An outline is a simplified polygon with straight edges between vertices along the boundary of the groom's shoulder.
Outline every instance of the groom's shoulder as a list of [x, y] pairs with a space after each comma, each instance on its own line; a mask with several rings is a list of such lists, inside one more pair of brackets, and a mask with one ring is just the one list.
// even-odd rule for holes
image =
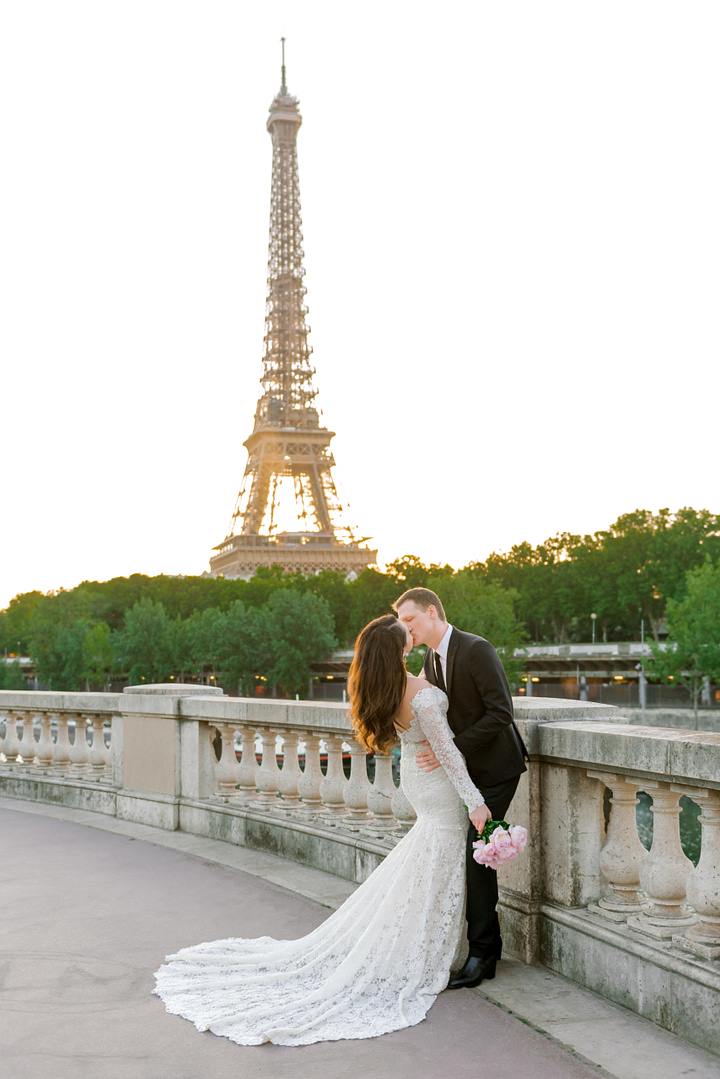
[[489, 642], [484, 637], [465, 631], [461, 630], [454, 626], [453, 629], [453, 635], [457, 635], [459, 644], [464, 644], [473, 646], [482, 645], [489, 645]]
[[465, 631], [459, 630], [453, 626], [453, 633], [458, 635], [457, 649], [467, 650], [478, 656], [494, 654], [496, 650], [492, 644], [484, 637]]

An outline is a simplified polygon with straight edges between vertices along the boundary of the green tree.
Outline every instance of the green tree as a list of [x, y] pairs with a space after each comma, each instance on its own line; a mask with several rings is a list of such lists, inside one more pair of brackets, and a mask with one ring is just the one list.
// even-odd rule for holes
[[34, 663], [36, 675], [39, 681], [49, 689], [66, 690], [82, 688], [83, 680], [82, 642], [89, 627], [87, 597], [76, 590], [68, 591], [62, 590], [42, 597], [36, 603], [28, 623], [29, 651]]
[[171, 621], [162, 603], [143, 597], [126, 613], [123, 628], [111, 635], [117, 666], [128, 673], [130, 684], [139, 684], [142, 680], [149, 683], [166, 681], [173, 672], [173, 643], [171, 635]]
[[217, 676], [218, 662], [218, 625], [223, 616], [223, 612], [215, 607], [196, 611], [182, 623], [176, 625], [174, 635], [174, 665], [178, 674], [188, 670], [201, 677], [208, 675]]
[[107, 623], [100, 622], [88, 629], [82, 643], [83, 676], [88, 684], [98, 684], [105, 688], [109, 683], [114, 660], [114, 652], [111, 639], [111, 630]]
[[668, 645], [664, 650], [655, 642], [651, 644], [653, 654], [652, 673], [666, 680], [676, 680], [690, 689], [694, 710], [696, 730], [698, 725], [698, 706], [703, 680], [720, 680], [720, 566], [713, 566], [709, 558], [702, 567], [688, 572], [686, 580], [687, 596], [681, 601], [668, 599], [667, 610]]
[[423, 668], [424, 659], [427, 649], [425, 645], [419, 645], [414, 647], [407, 655], [406, 660], [406, 668], [412, 674], [418, 676]]
[[28, 654], [30, 646], [30, 635], [29, 631], [30, 623], [38, 601], [43, 599], [42, 593], [35, 591], [17, 595], [10, 601], [8, 608], [0, 613], [0, 650], [5, 653], [22, 654]]
[[4, 662], [0, 661], [0, 690], [15, 691], [28, 689], [28, 683], [21, 669], [20, 664], [18, 660], [10, 662]]
[[265, 609], [269, 668], [266, 674], [270, 682], [279, 686], [281, 691], [304, 698], [307, 694], [308, 681], [311, 675], [310, 664], [312, 660], [321, 658], [334, 649], [337, 643], [334, 632], [332, 617], [326, 600], [311, 593], [301, 594], [288, 588], [277, 592], [268, 602]]
[[518, 596], [516, 592], [485, 580], [471, 570], [465, 569], [443, 582], [441, 597], [448, 620], [459, 628], [484, 637], [491, 642], [498, 652], [509, 680], [513, 682], [517, 681], [523, 665], [522, 661], [515, 658], [515, 650], [521, 648], [527, 638], [527, 632], [515, 614], [514, 606]]
[[347, 643], [352, 643], [362, 628], [374, 618], [392, 612], [392, 603], [404, 589], [403, 584], [399, 587], [395, 578], [389, 576], [374, 568], [368, 568], [360, 573], [355, 580], [349, 582], [347, 586], [350, 594], [350, 607]]
[[60, 628], [56, 639], [55, 650], [58, 668], [58, 676], [55, 688], [62, 690], [81, 690], [86, 688], [85, 662], [84, 655], [84, 643], [90, 628], [82, 619]]
[[684, 508], [673, 514], [667, 509], [661, 509], [655, 514], [646, 510], [638, 510], [621, 516], [602, 537], [605, 555], [603, 567], [613, 581], [616, 595], [618, 623], [623, 624], [625, 636], [637, 636], [639, 619], [644, 618], [657, 643], [666, 613], [668, 600], [680, 601], [686, 594], [688, 570], [701, 566], [708, 555], [715, 564], [720, 556], [720, 517], [707, 511]]
[[[236, 689], [239, 694], [249, 697], [254, 695], [255, 677], [272, 671], [274, 653], [270, 646], [267, 612], [265, 608], [255, 609], [246, 607], [240, 600], [236, 600], [227, 612], [221, 613], [214, 631], [214, 645], [216, 662], [220, 672], [220, 679], [224, 687]], [[301, 602], [307, 598], [289, 592], [294, 596], [296, 602]]]
[[298, 576], [292, 580], [291, 586], [302, 592], [309, 592], [326, 599], [334, 622], [336, 636], [341, 645], [350, 645], [354, 636], [351, 627], [351, 618], [352, 596], [345, 574], [339, 571], [324, 570], [316, 574], [304, 577]]

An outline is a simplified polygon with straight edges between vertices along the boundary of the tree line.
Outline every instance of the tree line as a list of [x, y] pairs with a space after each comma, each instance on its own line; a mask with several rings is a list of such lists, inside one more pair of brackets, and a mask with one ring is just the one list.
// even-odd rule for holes
[[[384, 572], [370, 568], [348, 582], [342, 573], [327, 571], [308, 577], [283, 573], [280, 566], [262, 567], [251, 580], [133, 575], [104, 582], [84, 582], [71, 590], [48, 594], [32, 592], [17, 595], [0, 615], [0, 647], [5, 655], [30, 654], [40, 683], [55, 690], [98, 688], [121, 676], [133, 682], [209, 677], [231, 690], [247, 693], [261, 680], [283, 693], [306, 695], [311, 663], [338, 646], [350, 648], [359, 630], [372, 618], [387, 612], [401, 591], [419, 585], [430, 587], [442, 597], [450, 622], [490, 639], [498, 649], [512, 681], [520, 669], [513, 652], [524, 644], [589, 640], [594, 612], [602, 641], [638, 639], [642, 619], [648, 635], [659, 641], [667, 620], [688, 597], [688, 573], [720, 565], [720, 516], [687, 508], [675, 512], [637, 510], [592, 536], [558, 535], [534, 547], [526, 542], [455, 571], [450, 565], [426, 565], [410, 554], [388, 565]], [[16, 680], [20, 672], [1, 664], [0, 681]]]

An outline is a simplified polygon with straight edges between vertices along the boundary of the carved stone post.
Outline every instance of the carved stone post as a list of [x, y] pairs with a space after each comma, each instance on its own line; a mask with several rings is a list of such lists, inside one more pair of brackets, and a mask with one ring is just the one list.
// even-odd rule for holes
[[112, 720], [110, 720], [108, 731], [110, 738], [110, 743], [106, 744], [104, 736], [104, 726], [99, 748], [103, 756], [107, 778], [110, 783], [112, 781], [113, 767], [113, 751], [112, 728]]
[[395, 821], [392, 810], [392, 801], [396, 793], [396, 789], [392, 777], [392, 754], [381, 754], [376, 752], [374, 756], [375, 766], [375, 776], [372, 789], [368, 796], [368, 808], [373, 812], [373, 828], [388, 829], [395, 827]]
[[278, 781], [280, 773], [277, 762], [276, 739], [275, 731], [263, 727], [260, 732], [262, 740], [262, 762], [257, 776], [258, 804], [264, 808], [275, 808], [278, 802], [277, 796], [278, 792]]
[[684, 935], [673, 937], [673, 943], [705, 959], [720, 960], [720, 791], [716, 790], [687, 788], [673, 785], [673, 790], [690, 797], [702, 807], [699, 819], [702, 826], [701, 855], [698, 863], [687, 879], [687, 898], [698, 918], [698, 922], [687, 929]]
[[221, 722], [214, 724], [220, 735], [222, 745], [220, 758], [217, 763], [215, 772], [218, 791], [221, 796], [228, 798], [235, 795], [238, 782], [238, 767], [234, 744], [234, 724]]
[[89, 755], [89, 762], [91, 771], [94, 777], [99, 778], [105, 773], [106, 767], [106, 757], [104, 739], [104, 716], [100, 714], [94, 714], [91, 718], [93, 734], [92, 737], [92, 744]]
[[367, 799], [372, 787], [367, 774], [367, 749], [356, 740], [352, 739], [349, 743], [351, 758], [351, 773], [344, 791], [344, 799], [348, 818], [369, 819]]
[[298, 792], [304, 807], [311, 811], [318, 809], [321, 805], [320, 786], [323, 776], [320, 764], [319, 751], [320, 740], [318, 735], [310, 734], [305, 734], [303, 739], [305, 744], [305, 765], [302, 776], [298, 782]]
[[18, 714], [9, 711], [5, 716], [6, 732], [3, 749], [7, 762], [16, 762], [21, 753], [21, 743], [17, 733]]
[[686, 900], [686, 881], [694, 866], [682, 851], [679, 832], [680, 795], [659, 781], [644, 781], [643, 786], [653, 797], [653, 840], [650, 852], [640, 867], [640, 885], [649, 898], [641, 914], [630, 916], [627, 924], [633, 928], [659, 939], [669, 939], [681, 928], [687, 927], [696, 921], [695, 916], [682, 907]]
[[49, 770], [52, 764], [54, 749], [54, 744], [52, 736], [51, 721], [51, 715], [47, 712], [38, 714], [40, 725], [40, 737], [38, 742], [36, 751], [37, 755], [38, 767], [45, 770]]
[[637, 829], [636, 806], [638, 802], [636, 795], [641, 786], [640, 781], [628, 776], [588, 770], [588, 777], [599, 780], [612, 791], [612, 806], [606, 842], [600, 856], [600, 869], [611, 885], [614, 893], [611, 897], [600, 899], [598, 903], [589, 905], [589, 910], [615, 922], [626, 922], [628, 915], [640, 912], [643, 908], [637, 893], [640, 884], [640, 867], [649, 854], [639, 839]]
[[324, 809], [330, 813], [340, 816], [346, 813], [344, 796], [347, 780], [344, 774], [342, 759], [342, 749], [343, 737], [336, 735], [327, 735], [324, 739], [327, 745], [328, 757], [327, 773], [320, 783], [320, 794]]
[[88, 771], [89, 755], [89, 747], [87, 741], [87, 720], [84, 714], [80, 713], [75, 715], [75, 738], [70, 751], [71, 773], [82, 773]]
[[244, 803], [248, 804], [256, 799], [257, 777], [259, 770], [255, 753], [255, 731], [253, 727], [246, 725], [239, 727], [241, 735], [241, 762], [238, 773], [238, 782], [240, 794]]
[[59, 714], [57, 717], [57, 737], [53, 753], [53, 768], [64, 771], [69, 770], [70, 762], [71, 744], [69, 739], [68, 722], [69, 718], [67, 714]]
[[278, 778], [278, 788], [282, 796], [281, 808], [287, 810], [294, 810], [300, 808], [300, 801], [298, 795], [298, 784], [302, 776], [298, 758], [299, 733], [294, 731], [280, 731], [283, 738], [283, 765]]
[[37, 751], [37, 743], [34, 736], [34, 715], [26, 711], [23, 715], [23, 735], [20, 745], [20, 753], [24, 765], [32, 767], [35, 763]]

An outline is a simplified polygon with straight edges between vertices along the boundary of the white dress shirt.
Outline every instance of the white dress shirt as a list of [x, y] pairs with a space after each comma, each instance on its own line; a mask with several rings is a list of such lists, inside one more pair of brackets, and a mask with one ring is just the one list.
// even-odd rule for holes
[[453, 628], [449, 623], [448, 627], [442, 639], [434, 650], [440, 659], [444, 682], [447, 688], [447, 660], [450, 638]]

